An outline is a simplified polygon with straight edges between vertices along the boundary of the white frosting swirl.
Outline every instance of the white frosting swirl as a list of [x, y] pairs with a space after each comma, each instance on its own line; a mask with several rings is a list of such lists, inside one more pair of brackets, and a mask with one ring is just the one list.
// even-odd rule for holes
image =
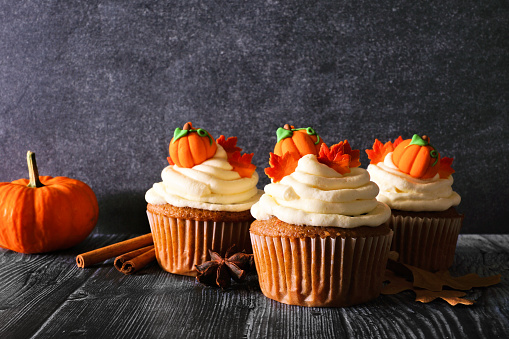
[[385, 203], [394, 209], [409, 211], [444, 211], [451, 207], [459, 204], [461, 200], [460, 196], [452, 190], [453, 179], [452, 175], [447, 178], [441, 179], [438, 174], [434, 177], [429, 179], [422, 179], [414, 178], [409, 175], [402, 172], [396, 167], [392, 161], [392, 152], [386, 155], [384, 161], [375, 165], [370, 164], [367, 169], [373, 181], [379, 186], [380, 190], [377, 199]]
[[370, 181], [369, 175], [366, 170], [359, 168], [352, 168], [350, 173], [342, 175], [326, 165], [319, 163], [315, 155], [310, 154], [301, 158], [294, 173], [284, 177], [280, 182], [268, 184], [265, 188], [265, 192], [258, 203], [254, 204], [251, 209], [252, 215], [259, 220], [266, 220], [273, 216], [290, 224], [326, 227], [330, 226], [348, 228], [363, 226], [378, 226], [385, 222], [390, 216], [390, 209], [383, 203], [376, 201], [375, 197], [378, 193], [378, 188], [376, 184]]
[[222, 146], [217, 145], [217, 151], [213, 157], [191, 168], [183, 168], [176, 165], [171, 165], [164, 168], [161, 175], [163, 181], [155, 184], [145, 194], [146, 201], [151, 204], [170, 204], [177, 207], [188, 207], [216, 211], [244, 211], [249, 209], [260, 197], [263, 192], [255, 187], [259, 178], [255, 171], [250, 178], [242, 178], [227, 161], [227, 155]]

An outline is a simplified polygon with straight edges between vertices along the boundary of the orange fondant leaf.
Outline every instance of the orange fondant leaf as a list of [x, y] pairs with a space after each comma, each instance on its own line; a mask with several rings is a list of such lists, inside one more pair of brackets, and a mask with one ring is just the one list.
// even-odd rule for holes
[[392, 143], [393, 145], [394, 150], [403, 140], [402, 136], [400, 136]]
[[360, 166], [359, 155], [360, 157], [360, 150], [352, 150], [350, 145], [346, 139], [345, 141], [334, 145], [329, 149], [325, 143], [322, 144], [318, 156], [318, 161], [332, 168], [336, 171], [341, 174], [345, 174], [350, 172], [350, 168]]
[[220, 135], [216, 142], [223, 147], [227, 154], [228, 160], [234, 171], [238, 172], [241, 177], [251, 177], [256, 168], [251, 162], [254, 153], [249, 154], [245, 154], [241, 155], [242, 148], [236, 146], [237, 141], [237, 137], [230, 137], [226, 139], [224, 135]]
[[352, 150], [352, 149], [347, 139], [344, 141], [332, 146], [331, 149], [332, 150], [336, 147], [341, 148], [343, 153], [346, 154], [350, 155], [351, 158], [350, 161], [349, 167], [352, 168], [358, 167], [361, 165], [360, 160], [360, 150]]
[[389, 141], [384, 144], [377, 139], [376, 138], [372, 149], [367, 149], [366, 152], [368, 157], [371, 161], [370, 164], [376, 164], [384, 161], [385, 157], [388, 153], [393, 152], [396, 147], [404, 140], [400, 135], [394, 142]]
[[440, 160], [440, 166], [438, 171], [440, 178], [448, 178], [451, 174], [455, 172], [453, 168], [452, 170], [451, 164], [452, 165], [454, 158], [442, 157]]
[[339, 147], [333, 148], [337, 145], [333, 145], [330, 150], [324, 142], [321, 146], [320, 151], [318, 157], [319, 162], [328, 166], [332, 168], [337, 172], [341, 174], [345, 174], [350, 172], [349, 164], [351, 159], [350, 155], [341, 153]]
[[278, 182], [284, 177], [294, 172], [298, 164], [300, 157], [299, 153], [291, 152], [286, 152], [283, 156], [279, 156], [271, 152], [269, 161], [270, 167], [265, 169], [266, 175], [273, 179], [274, 182]]
[[241, 152], [243, 149], [236, 146], [237, 141], [237, 137], [229, 137], [227, 140], [224, 135], [220, 135], [219, 138], [217, 138], [216, 142], [224, 148], [227, 153]]
[[254, 154], [253, 153], [249, 154], [245, 154], [241, 155], [239, 150], [234, 152], [228, 155], [228, 161], [232, 166], [234, 171], [238, 172], [241, 177], [251, 177], [257, 166], [251, 163], [252, 158]]
[[372, 149], [366, 149], [366, 152], [370, 161], [371, 159], [370, 164], [376, 164], [383, 161], [385, 157], [385, 155], [389, 152], [386, 152], [386, 147], [385, 147], [389, 142], [385, 145], [377, 139], [375, 139], [375, 141], [372, 147]]

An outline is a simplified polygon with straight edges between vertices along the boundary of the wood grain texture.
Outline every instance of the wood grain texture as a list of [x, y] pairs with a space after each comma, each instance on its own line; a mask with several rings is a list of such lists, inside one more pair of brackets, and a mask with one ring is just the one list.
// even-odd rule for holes
[[307, 308], [287, 305], [265, 298], [259, 288], [256, 275], [251, 275], [245, 284], [236, 284], [226, 291], [200, 285], [192, 278], [167, 273], [154, 264], [131, 276], [123, 275], [114, 268], [112, 260], [84, 269], [77, 268], [74, 259], [76, 254], [128, 238], [128, 235], [93, 235], [78, 247], [65, 251], [41, 255], [24, 255], [0, 249], [0, 338], [51, 338], [74, 337], [97, 338], [262, 338], [291, 338], [300, 337], [327, 338], [443, 338], [506, 338], [509, 334], [509, 235], [462, 235], [459, 240], [455, 263], [451, 271], [454, 276], [473, 272], [483, 275], [502, 274], [502, 282], [495, 286], [468, 291], [467, 297], [477, 300], [472, 307], [460, 306], [453, 307], [439, 300], [428, 304], [416, 303], [412, 291], [390, 296], [382, 296], [369, 303], [347, 308]]

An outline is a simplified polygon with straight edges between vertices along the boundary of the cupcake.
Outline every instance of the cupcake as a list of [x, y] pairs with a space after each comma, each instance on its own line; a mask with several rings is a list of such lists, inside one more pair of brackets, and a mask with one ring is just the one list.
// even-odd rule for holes
[[453, 159], [441, 156], [435, 148], [431, 145], [428, 137], [415, 134], [412, 139], [403, 140], [400, 136], [394, 143], [390, 142], [383, 144], [376, 139], [372, 150], [366, 150], [371, 162], [367, 169], [373, 181], [377, 183], [380, 189], [377, 199], [391, 207], [392, 213], [388, 223], [394, 232], [394, 236], [391, 249], [398, 252], [400, 262], [431, 271], [446, 270], [452, 265], [458, 236], [462, 224], [463, 216], [458, 213], [455, 208], [460, 202], [460, 196], [452, 190], [453, 179], [451, 174], [455, 172], [451, 167]]
[[[264, 189], [264, 193], [258, 202], [252, 206], [251, 212], [256, 219], [251, 225], [250, 232], [257, 272], [261, 289], [265, 296], [280, 302], [293, 305], [323, 307], [342, 307], [366, 302], [375, 298], [380, 294], [392, 236], [392, 232], [385, 223], [390, 215], [389, 206], [374, 199], [378, 193], [378, 186], [371, 182], [367, 171], [359, 167], [359, 150], [352, 150], [347, 140], [329, 148], [311, 128], [296, 130], [291, 126], [278, 129], [278, 143], [269, 160], [271, 167], [264, 170], [272, 180]], [[288, 149], [295, 149], [285, 153], [281, 149], [281, 142], [290, 143]], [[309, 146], [320, 142], [319, 150]]]
[[177, 128], [170, 143], [168, 160], [169, 164], [162, 172], [162, 182], [155, 183], [146, 193], [147, 213], [153, 237], [158, 264], [166, 271], [177, 274], [193, 276], [198, 275], [195, 266], [209, 260], [209, 249], [224, 256], [227, 249], [233, 245], [239, 250], [252, 251], [248, 230], [253, 218], [250, 212], [251, 205], [257, 202], [262, 192], [255, 188], [259, 178], [251, 161], [253, 154], [241, 154], [242, 149], [236, 146], [237, 138], [220, 136], [216, 141], [205, 129], [194, 129], [191, 123], [186, 123], [183, 129]]

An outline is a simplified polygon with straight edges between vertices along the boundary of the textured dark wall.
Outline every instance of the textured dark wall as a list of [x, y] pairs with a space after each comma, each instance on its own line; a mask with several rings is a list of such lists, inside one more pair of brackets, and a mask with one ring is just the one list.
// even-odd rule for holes
[[463, 233], [508, 233], [509, 103], [509, 1], [380, 1], [241, 1], [102, 1], [0, 1], [0, 181], [9, 181], [26, 176], [26, 150], [36, 151], [41, 175], [65, 175], [87, 182], [97, 194], [101, 210], [97, 232], [148, 232], [143, 194], [159, 178], [166, 161], [168, 144], [174, 129], [190, 121], [214, 135], [238, 135], [240, 145], [252, 153], [261, 177], [259, 188], [269, 182], [263, 172], [276, 139], [275, 130], [287, 122], [299, 127], [313, 126], [328, 144], [347, 138], [355, 148], [361, 148], [363, 168], [369, 163], [363, 150], [371, 146], [375, 137], [384, 140], [420, 133], [429, 135], [441, 154], [455, 158], [454, 189], [463, 197], [459, 210], [466, 214]]

